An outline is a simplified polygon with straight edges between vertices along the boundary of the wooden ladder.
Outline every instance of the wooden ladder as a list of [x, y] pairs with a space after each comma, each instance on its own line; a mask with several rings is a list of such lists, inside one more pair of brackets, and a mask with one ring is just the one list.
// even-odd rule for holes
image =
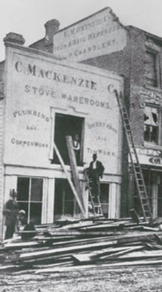
[[131, 162], [135, 179], [137, 187], [139, 200], [140, 200], [141, 207], [144, 219], [147, 223], [148, 219], [152, 220], [152, 214], [149, 199], [148, 197], [146, 188], [142, 171], [135, 146], [131, 128], [130, 124], [127, 110], [122, 93], [118, 93], [115, 89], [115, 95], [116, 95], [120, 111], [125, 132], [129, 151], [130, 157]]
[[88, 190], [89, 195], [92, 208], [94, 216], [96, 217], [99, 216], [103, 216], [103, 212], [99, 196], [97, 199], [97, 202], [94, 201], [91, 190], [90, 181], [88, 174], [87, 168], [86, 170], [85, 168], [84, 173], [86, 184], [86, 186]]

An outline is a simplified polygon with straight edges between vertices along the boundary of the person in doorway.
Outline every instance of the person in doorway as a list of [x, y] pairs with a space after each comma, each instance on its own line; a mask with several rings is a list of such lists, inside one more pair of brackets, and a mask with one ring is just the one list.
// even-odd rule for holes
[[73, 140], [73, 147], [75, 154], [77, 165], [80, 163], [80, 142], [79, 135], [77, 134], [75, 134]]
[[100, 196], [100, 178], [102, 178], [104, 170], [104, 168], [103, 164], [99, 161], [97, 159], [97, 155], [95, 152], [92, 157], [93, 160], [90, 163], [88, 170], [88, 175], [90, 180], [90, 184], [92, 196], [95, 201], [97, 201]]
[[12, 238], [15, 232], [18, 225], [18, 214], [19, 210], [17, 200], [17, 192], [13, 189], [11, 190], [10, 191], [10, 196], [11, 198], [6, 202], [3, 213], [4, 213], [5, 217], [6, 232], [5, 233], [5, 239], [9, 239]]

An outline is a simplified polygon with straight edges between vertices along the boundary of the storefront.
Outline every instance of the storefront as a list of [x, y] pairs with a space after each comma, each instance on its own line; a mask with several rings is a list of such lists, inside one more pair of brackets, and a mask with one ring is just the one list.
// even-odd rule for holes
[[[156, 150], [152, 148], [140, 147], [142, 148], [137, 148], [137, 151], [139, 159], [141, 165], [145, 183], [147, 192], [149, 199], [152, 212], [154, 218], [158, 217], [162, 217], [162, 152], [160, 149]], [[136, 205], [136, 188], [134, 188], [135, 202]], [[135, 206], [138, 209], [137, 205]]]
[[9, 197], [9, 190], [15, 188], [18, 192], [18, 198], [19, 208], [26, 211], [28, 219], [34, 218], [36, 223], [50, 223], [63, 216], [76, 216], [77, 204], [53, 147], [56, 143], [70, 177], [71, 172], [66, 144], [66, 136], [78, 135], [81, 143], [78, 165], [79, 177], [86, 209], [88, 209], [88, 200], [83, 171], [89, 164], [92, 159], [92, 153], [97, 153], [99, 160], [104, 164], [105, 170], [101, 185], [101, 200], [103, 205], [104, 213], [107, 217], [120, 217], [121, 158], [122, 144], [121, 121], [116, 99], [114, 93], [114, 89], [123, 90], [123, 79], [106, 71], [71, 62], [59, 61], [52, 55], [6, 42], [6, 55], [4, 76], [5, 90], [4, 98], [5, 122], [3, 163], [4, 171], [4, 195], [2, 205]]

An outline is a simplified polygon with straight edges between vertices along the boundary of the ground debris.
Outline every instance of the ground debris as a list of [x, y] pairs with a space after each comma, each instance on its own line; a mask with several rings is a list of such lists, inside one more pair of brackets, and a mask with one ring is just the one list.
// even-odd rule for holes
[[155, 227], [151, 226], [147, 223], [134, 223], [126, 218], [121, 220], [110, 220], [103, 218], [86, 219], [73, 221], [59, 221], [54, 224], [49, 224], [36, 226], [36, 232], [32, 239], [26, 240], [22, 239], [23, 232], [19, 233], [17, 237], [12, 240], [2, 241], [0, 248], [0, 272], [12, 272], [20, 274], [32, 270], [33, 273], [57, 273], [70, 270], [71, 271], [79, 269], [81, 270], [104, 266], [108, 268], [114, 268], [118, 266], [123, 266], [162, 265], [162, 229], [158, 228], [157, 221]]

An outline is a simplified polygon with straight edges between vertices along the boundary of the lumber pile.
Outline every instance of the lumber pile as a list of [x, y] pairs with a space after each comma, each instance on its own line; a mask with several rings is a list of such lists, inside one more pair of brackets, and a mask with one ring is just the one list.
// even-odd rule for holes
[[162, 264], [162, 231], [160, 223], [151, 225], [140, 223], [133, 223], [130, 219], [110, 220], [102, 218], [93, 218], [85, 220], [64, 220], [51, 224], [36, 226], [36, 231], [30, 232], [30, 238], [24, 237], [24, 234], [28, 235], [28, 231], [19, 232], [14, 239], [1, 242], [0, 249], [0, 271], [7, 271], [22, 272], [31, 269], [36, 273], [47, 272], [56, 272], [78, 268], [90, 268], [96, 266], [104, 266], [111, 267], [135, 265], [147, 265]]

